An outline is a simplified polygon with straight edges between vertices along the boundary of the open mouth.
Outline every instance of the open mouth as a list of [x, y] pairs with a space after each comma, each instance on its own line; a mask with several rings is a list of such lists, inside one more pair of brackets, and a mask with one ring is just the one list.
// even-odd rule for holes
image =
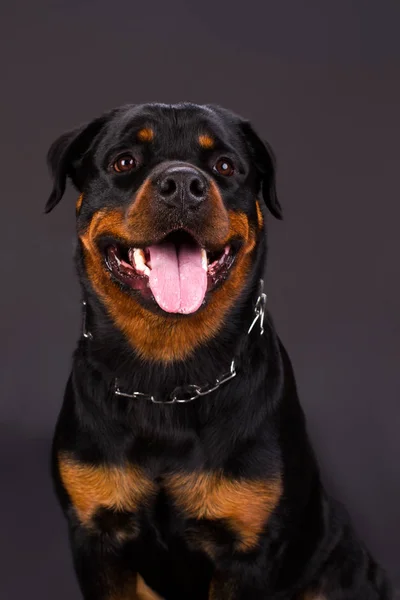
[[104, 248], [106, 265], [116, 279], [132, 289], [139, 290], [145, 298], [153, 298], [161, 309], [169, 313], [191, 314], [198, 310], [205, 300], [206, 293], [214, 288], [227, 277], [236, 255], [234, 243], [227, 245], [220, 251], [208, 251], [200, 246], [189, 233], [179, 230], [168, 235], [159, 243], [143, 248], [130, 247], [116, 242], [107, 243]]

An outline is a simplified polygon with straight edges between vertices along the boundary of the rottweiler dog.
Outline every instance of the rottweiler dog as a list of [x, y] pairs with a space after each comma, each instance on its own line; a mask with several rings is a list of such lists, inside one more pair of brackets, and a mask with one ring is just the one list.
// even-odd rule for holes
[[76, 264], [82, 290], [83, 324], [54, 437], [51, 465], [56, 493], [67, 519], [75, 571], [85, 600], [130, 600], [138, 598], [161, 598], [168, 600], [385, 600], [392, 597], [386, 576], [353, 531], [344, 507], [326, 494], [308, 437], [290, 360], [276, 332], [267, 307], [263, 274], [266, 262], [266, 212], [281, 220], [283, 214], [275, 190], [275, 159], [269, 146], [260, 139], [250, 122], [218, 106], [188, 104], [151, 104], [121, 106], [62, 136], [51, 145], [47, 158], [54, 182], [45, 212], [59, 204], [69, 178], [78, 191]]

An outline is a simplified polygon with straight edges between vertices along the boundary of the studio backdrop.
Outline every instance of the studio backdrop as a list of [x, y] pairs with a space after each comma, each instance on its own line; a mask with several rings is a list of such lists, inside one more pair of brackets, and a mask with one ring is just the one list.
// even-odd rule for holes
[[50, 144], [59, 134], [119, 104], [149, 101], [174, 102], [184, 100], [222, 104], [248, 118], [274, 148], [278, 164], [278, 194], [284, 210], [284, 222], [268, 221], [269, 254], [266, 283], [269, 306], [279, 333], [293, 360], [301, 400], [327, 487], [347, 505], [357, 530], [400, 588], [400, 407], [399, 370], [400, 352], [399, 203], [400, 5], [394, 1], [349, 1], [211, 2], [134, 2], [19, 0], [0, 7], [1, 115], [1, 348], [0, 478], [1, 484], [0, 597], [5, 600], [69, 600], [79, 597], [72, 571], [65, 524], [51, 489], [49, 473], [49, 447], [80, 326], [80, 295], [73, 267], [75, 191], [70, 188], [61, 205], [48, 216], [42, 214], [51, 186], [44, 158]]

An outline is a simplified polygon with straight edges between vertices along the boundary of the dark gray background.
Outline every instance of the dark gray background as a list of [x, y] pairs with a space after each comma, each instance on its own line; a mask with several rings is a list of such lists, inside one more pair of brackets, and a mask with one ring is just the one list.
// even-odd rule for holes
[[52, 494], [47, 468], [49, 444], [79, 329], [79, 293], [72, 266], [75, 193], [71, 190], [56, 211], [46, 218], [42, 212], [50, 187], [44, 160], [47, 148], [58, 134], [113, 106], [127, 102], [188, 100], [219, 103], [247, 116], [275, 148], [279, 164], [278, 187], [285, 214], [284, 223], [270, 222], [269, 301], [279, 332], [292, 357], [303, 404], [329, 489], [347, 503], [357, 528], [396, 581], [400, 585], [399, 370], [400, 289], [398, 263], [399, 196], [400, 8], [398, 1], [263, 1], [139, 2], [42, 1], [3, 3], [0, 12], [2, 241], [0, 312], [1, 324], [1, 528], [0, 597], [5, 600], [69, 600], [79, 597], [72, 573], [64, 522]]

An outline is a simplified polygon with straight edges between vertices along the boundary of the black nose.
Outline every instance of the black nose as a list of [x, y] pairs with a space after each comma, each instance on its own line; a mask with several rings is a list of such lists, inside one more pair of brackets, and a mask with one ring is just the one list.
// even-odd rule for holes
[[196, 208], [206, 199], [208, 187], [207, 181], [204, 175], [195, 168], [188, 165], [175, 165], [168, 168], [162, 172], [158, 179], [157, 185], [158, 195], [161, 200], [171, 207], [186, 207], [192, 209]]

